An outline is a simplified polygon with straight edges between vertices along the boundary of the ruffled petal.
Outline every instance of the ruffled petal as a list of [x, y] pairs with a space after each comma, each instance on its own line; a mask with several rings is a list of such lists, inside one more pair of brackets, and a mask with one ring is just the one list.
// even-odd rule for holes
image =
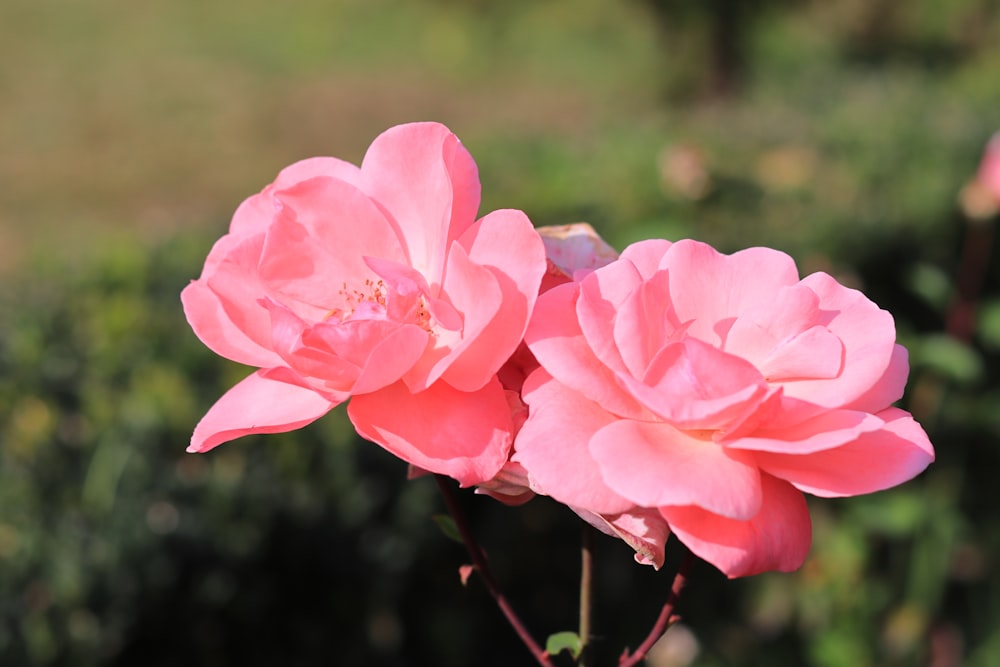
[[770, 429], [766, 424], [751, 434], [730, 440], [722, 440], [727, 447], [738, 449], [781, 454], [802, 455], [836, 448], [853, 441], [864, 434], [877, 431], [885, 427], [885, 422], [877, 416], [860, 411], [835, 410], [821, 413], [815, 417], [776, 429]]
[[480, 200], [480, 186], [477, 167], [471, 156], [455, 135], [439, 123], [426, 122], [405, 124], [391, 128], [377, 137], [368, 149], [362, 164], [362, 189], [380, 203], [392, 217], [407, 249], [408, 262], [428, 279], [432, 285], [437, 284], [444, 270], [447, 249], [474, 223]]
[[689, 429], [723, 429], [740, 422], [761, 403], [768, 393], [768, 387], [757, 369], [747, 362], [689, 336], [678, 343], [668, 345], [653, 359], [644, 377], [640, 379], [619, 376], [619, 382], [650, 410], [678, 428]]
[[278, 379], [280, 374], [257, 371], [233, 387], [217, 401], [197, 425], [187, 452], [205, 452], [223, 443], [245, 435], [261, 433], [277, 433], [290, 431], [311, 423], [331, 410], [340, 401], [332, 401], [310, 389]]
[[589, 439], [590, 452], [600, 468], [602, 478], [609, 488], [641, 507], [654, 507], [668, 505], [696, 505], [716, 514], [744, 520], [754, 516], [760, 508], [761, 494], [758, 471], [747, 454], [721, 447], [712, 442], [693, 437], [664, 423], [618, 420], [602, 428]]
[[798, 273], [793, 260], [784, 253], [767, 248], [751, 248], [729, 255], [721, 254], [706, 244], [689, 240], [682, 240], [673, 244], [663, 258], [660, 266], [670, 271], [672, 303], [680, 322], [692, 321], [688, 333], [706, 342], [720, 347], [724, 346], [729, 328], [737, 317], [748, 310], [772, 301], [781, 288], [798, 283]]
[[525, 335], [525, 342], [540, 364], [556, 379], [579, 392], [605, 409], [618, 415], [637, 418], [647, 413], [632, 397], [619, 386], [613, 372], [596, 357], [585, 338], [576, 316], [579, 285], [574, 282], [554, 287], [540, 296]]
[[499, 382], [495, 380], [478, 391], [461, 392], [440, 381], [421, 392], [411, 393], [403, 382], [398, 382], [378, 391], [353, 397], [348, 407], [348, 415], [361, 436], [378, 444], [405, 461], [429, 471], [447, 475], [459, 481], [462, 486], [480, 484], [493, 478], [507, 461], [513, 438], [513, 426], [507, 399]]
[[898, 485], [920, 474], [934, 459], [933, 448], [922, 428], [908, 413], [896, 408], [890, 408], [875, 415], [884, 422], [883, 428], [861, 434], [848, 444], [803, 455], [796, 455], [792, 453], [762, 452], [754, 456], [760, 468], [777, 477], [786, 480], [802, 491], [825, 497], [853, 496], [878, 491]]
[[528, 418], [516, 438], [512, 460], [521, 464], [528, 472], [532, 489], [568, 505], [586, 509], [599, 514], [612, 514], [622, 512], [635, 504], [613, 491], [603, 482], [600, 469], [592, 457], [587, 444], [593, 434], [614, 421], [615, 417], [593, 402], [556, 381], [544, 370], [539, 369], [525, 381], [522, 395], [529, 408]]
[[[500, 291], [500, 299], [488, 324], [477, 332], [469, 331], [463, 333], [463, 344], [441, 378], [455, 387], [467, 391], [482, 387], [515, 351], [522, 339], [531, 313], [536, 301], [540, 282], [545, 269], [545, 250], [540, 238], [525, 215], [519, 211], [501, 210], [488, 214], [462, 236], [458, 243], [467, 250], [470, 262], [490, 270]], [[451, 294], [456, 278], [448, 270], [445, 291]], [[483, 302], [485, 295], [472, 286], [472, 291], [478, 301]]]
[[816, 324], [824, 326], [842, 342], [844, 348], [842, 371], [833, 379], [802, 379], [781, 383], [787, 396], [804, 400], [825, 407], [840, 407], [851, 404], [880, 384], [885, 383], [891, 385], [902, 380], [897, 374], [887, 378], [887, 369], [893, 361], [896, 333], [892, 315], [879, 308], [859, 291], [847, 288], [825, 273], [815, 273], [802, 280], [802, 285], [809, 288], [819, 297], [820, 319]]
[[717, 515], [698, 507], [661, 507], [660, 510], [678, 539], [696, 555], [715, 566], [730, 578], [748, 576], [774, 570], [788, 572], [798, 569], [806, 559], [811, 543], [811, 523], [805, 499], [800, 492], [786, 482], [765, 474], [761, 476], [762, 502], [759, 512], [750, 520], [740, 521]]

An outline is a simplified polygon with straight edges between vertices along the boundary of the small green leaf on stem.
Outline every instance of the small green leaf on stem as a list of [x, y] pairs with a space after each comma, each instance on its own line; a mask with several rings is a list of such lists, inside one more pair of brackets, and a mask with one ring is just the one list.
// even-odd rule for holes
[[435, 514], [432, 518], [445, 536], [460, 544], [464, 544], [459, 530], [453, 518], [444, 514]]
[[565, 650], [570, 652], [574, 659], [578, 658], [582, 650], [583, 646], [582, 642], [578, 634], [574, 632], [566, 631], [552, 634], [547, 638], [546, 645], [546, 652], [550, 655], [555, 655]]

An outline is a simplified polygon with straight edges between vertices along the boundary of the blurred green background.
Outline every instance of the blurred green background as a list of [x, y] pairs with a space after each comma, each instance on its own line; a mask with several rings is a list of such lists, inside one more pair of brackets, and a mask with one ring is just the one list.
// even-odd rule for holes
[[[194, 423], [247, 370], [216, 358], [189, 332], [177, 299], [240, 200], [262, 188], [286, 163], [320, 153], [359, 161], [371, 139], [392, 124], [416, 120], [444, 121], [461, 137], [479, 163], [486, 209], [520, 207], [539, 225], [587, 220], [619, 248], [636, 239], [695, 237], [727, 251], [763, 243], [792, 253], [804, 273], [826, 269], [892, 311], [913, 363], [906, 406], [924, 423], [939, 459], [919, 480], [871, 497], [813, 502], [815, 537], [811, 558], [800, 572], [730, 582], [708, 567], [697, 568], [680, 608], [685, 620], [657, 649], [652, 666], [1000, 665], [1000, 286], [991, 225], [966, 221], [956, 201], [991, 133], [1000, 127], [1000, 7], [990, 0], [412, 0], [147, 0], [3, 0], [0, 11], [0, 665], [513, 665], [530, 661], [476, 579], [463, 589], [456, 574], [466, 556], [428, 518], [443, 509], [431, 479], [405, 480], [405, 465], [355, 437], [340, 412], [294, 434], [248, 438], [199, 457], [183, 453]], [[546, 498], [512, 509], [467, 493], [462, 496], [501, 581], [538, 638], [576, 625], [577, 520]], [[603, 538], [597, 544], [596, 656], [603, 665], [643, 639], [669, 589], [676, 553], [662, 573], [635, 565], [623, 543]]]

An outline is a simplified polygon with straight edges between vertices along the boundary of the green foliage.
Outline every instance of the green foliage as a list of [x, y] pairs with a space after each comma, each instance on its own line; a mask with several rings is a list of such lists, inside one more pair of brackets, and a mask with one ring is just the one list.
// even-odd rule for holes
[[582, 648], [582, 641], [577, 633], [569, 631], [563, 631], [551, 635], [546, 639], [545, 650], [549, 655], [555, 656], [564, 651], [566, 651], [575, 659], [579, 658]]

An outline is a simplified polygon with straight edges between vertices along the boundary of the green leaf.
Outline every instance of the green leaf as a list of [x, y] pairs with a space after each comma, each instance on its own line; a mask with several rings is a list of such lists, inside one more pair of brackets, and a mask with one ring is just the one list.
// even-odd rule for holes
[[445, 536], [461, 544], [464, 544], [460, 531], [451, 516], [442, 514], [435, 514], [432, 518]]
[[552, 634], [547, 638], [546, 645], [546, 652], [550, 655], [555, 655], [565, 650], [570, 652], [574, 659], [578, 658], [582, 650], [583, 646], [581, 639], [576, 632], [566, 631]]

